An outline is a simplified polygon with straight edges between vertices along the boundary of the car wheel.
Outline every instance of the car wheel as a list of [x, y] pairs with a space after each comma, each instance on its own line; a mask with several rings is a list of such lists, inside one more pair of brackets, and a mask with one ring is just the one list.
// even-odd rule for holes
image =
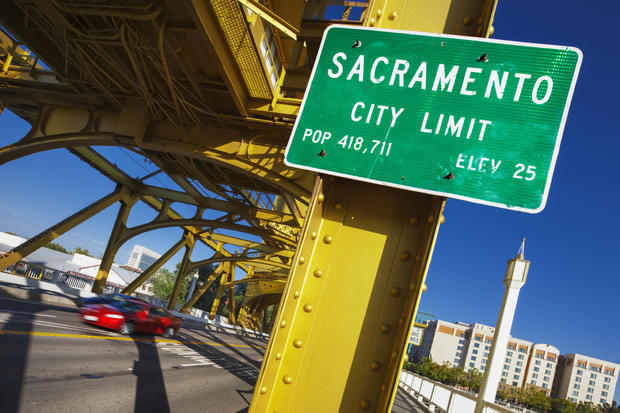
[[121, 334], [128, 335], [132, 333], [135, 329], [135, 327], [133, 323], [129, 322], [125, 322], [121, 327], [119, 331]]
[[173, 337], [175, 333], [175, 330], [173, 328], [169, 327], [164, 332], [163, 336], [167, 338]]

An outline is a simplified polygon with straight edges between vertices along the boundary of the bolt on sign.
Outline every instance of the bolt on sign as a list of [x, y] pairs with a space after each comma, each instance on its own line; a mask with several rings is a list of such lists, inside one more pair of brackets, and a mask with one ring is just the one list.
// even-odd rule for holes
[[581, 50], [572, 47], [544, 45], [445, 35], [333, 25], [329, 27], [324, 36], [304, 99], [287, 147], [285, 160], [288, 165], [369, 182], [537, 214], [544, 208], [570, 103], [582, 58]]

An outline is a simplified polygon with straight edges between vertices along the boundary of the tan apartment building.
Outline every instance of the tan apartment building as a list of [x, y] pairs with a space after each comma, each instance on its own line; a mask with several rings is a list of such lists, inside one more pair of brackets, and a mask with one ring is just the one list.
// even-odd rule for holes
[[618, 364], [602, 360], [579, 354], [572, 353], [564, 355], [560, 357], [557, 376], [553, 394], [555, 397], [568, 399], [574, 402], [582, 401], [597, 404], [611, 403], [614, 395], [620, 367]]
[[[419, 361], [425, 357], [431, 357], [434, 362], [441, 364], [449, 363], [453, 366], [461, 366], [466, 370], [474, 368], [482, 372], [485, 371], [495, 331], [494, 327], [478, 323], [468, 324], [460, 322], [452, 323], [441, 320], [434, 320], [429, 322], [424, 334], [421, 345], [410, 354], [410, 360]], [[547, 344], [535, 344], [527, 340], [511, 337], [508, 341], [498, 389], [523, 388], [536, 387], [550, 396], [560, 352], [557, 348]]]
[[536, 344], [532, 347], [525, 378], [525, 388], [535, 387], [538, 390], [544, 391], [547, 396], [550, 396], [560, 356], [560, 351], [556, 347], [546, 344]]

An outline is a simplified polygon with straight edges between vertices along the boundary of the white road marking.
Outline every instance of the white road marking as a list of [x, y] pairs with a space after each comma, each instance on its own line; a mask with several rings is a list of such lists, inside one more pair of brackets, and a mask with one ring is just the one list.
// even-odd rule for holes
[[30, 312], [15, 311], [11, 310], [0, 309], [0, 312], [5, 313], [23, 314], [34, 315], [38, 317], [45, 317], [58, 318], [55, 315], [41, 314]]

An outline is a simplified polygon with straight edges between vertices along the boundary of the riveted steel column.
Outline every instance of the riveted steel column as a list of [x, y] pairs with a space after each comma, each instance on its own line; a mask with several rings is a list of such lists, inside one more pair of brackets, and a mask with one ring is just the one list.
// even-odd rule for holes
[[396, 390], [396, 377], [400, 370], [405, 348], [424, 283], [425, 276], [443, 210], [444, 198], [329, 177], [317, 183], [302, 236], [253, 397], [250, 412], [308, 412], [327, 411], [331, 412], [388, 411]]
[[120, 247], [117, 241], [119, 240], [121, 235], [126, 228], [126, 223], [131, 210], [137, 199], [136, 197], [131, 197], [130, 199], [122, 200], [120, 208], [109, 238], [98, 272], [91, 291], [98, 294], [102, 294], [112, 264], [117, 251]]
[[181, 288], [183, 280], [185, 279], [188, 265], [195, 243], [195, 239], [193, 234], [185, 230], [184, 237], [186, 240], [185, 248], [185, 252], [182, 260], [174, 287], [171, 296], [170, 296], [167, 308], [170, 310], [174, 310]]

